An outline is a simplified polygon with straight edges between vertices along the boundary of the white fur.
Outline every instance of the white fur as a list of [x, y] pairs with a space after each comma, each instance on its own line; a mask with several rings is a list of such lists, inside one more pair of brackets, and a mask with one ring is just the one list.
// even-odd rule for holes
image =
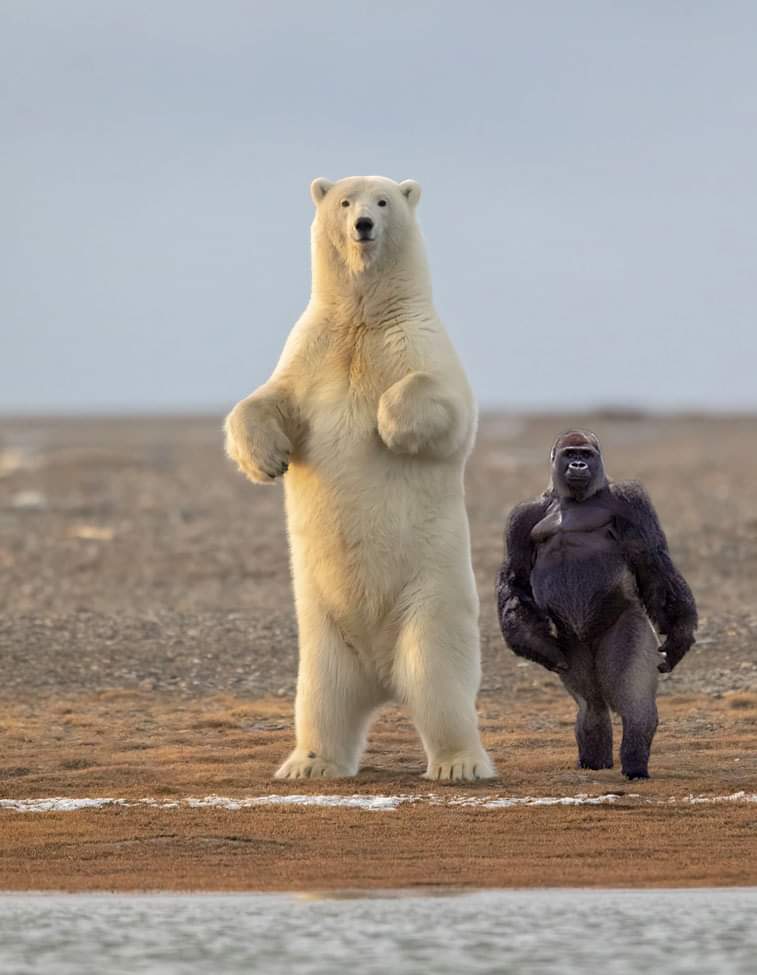
[[[369, 722], [375, 709], [390, 698], [408, 706], [428, 756], [427, 777], [455, 780], [492, 777], [495, 771], [480, 743], [475, 703], [480, 677], [477, 595], [471, 566], [468, 522], [464, 503], [463, 468], [475, 436], [476, 410], [466, 376], [433, 307], [424, 250], [414, 211], [421, 193], [417, 182], [370, 177], [312, 183], [316, 214], [312, 229], [313, 284], [310, 302], [290, 335], [274, 373], [264, 385], [234, 408], [226, 422], [226, 451], [251, 480], [268, 483], [288, 469], [284, 481], [300, 645], [296, 711], [297, 746], [276, 774], [279, 778], [352, 776], [357, 772]], [[360, 216], [374, 220], [374, 241], [358, 242], [354, 222]]]

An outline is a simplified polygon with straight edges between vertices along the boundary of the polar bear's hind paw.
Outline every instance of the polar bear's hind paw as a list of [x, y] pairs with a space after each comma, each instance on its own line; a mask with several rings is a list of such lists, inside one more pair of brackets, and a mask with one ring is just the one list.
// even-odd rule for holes
[[318, 779], [323, 778], [330, 779], [347, 778], [355, 774], [352, 770], [343, 765], [323, 759], [314, 752], [310, 751], [306, 752], [296, 751], [282, 764], [275, 774], [275, 779], [302, 779], [307, 778]]
[[430, 762], [426, 772], [423, 777], [427, 779], [442, 782], [450, 782], [473, 781], [496, 778], [497, 774], [491, 762], [486, 755], [481, 756], [459, 755]]

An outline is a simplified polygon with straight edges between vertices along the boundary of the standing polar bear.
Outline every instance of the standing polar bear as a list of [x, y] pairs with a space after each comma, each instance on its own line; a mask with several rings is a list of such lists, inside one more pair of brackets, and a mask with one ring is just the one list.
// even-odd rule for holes
[[428, 755], [428, 779], [467, 780], [494, 777], [494, 769], [480, 742], [475, 702], [480, 679], [478, 600], [471, 564], [468, 522], [464, 503], [463, 470], [475, 436], [476, 409], [466, 376], [433, 306], [423, 243], [414, 213], [421, 191], [417, 182], [354, 176], [334, 183], [316, 178], [310, 189], [317, 210], [312, 227], [312, 291], [309, 305], [291, 333], [271, 379], [233, 409], [226, 421], [226, 452], [252, 481], [268, 483], [283, 475], [300, 646], [296, 707], [296, 747], [275, 775], [280, 778], [355, 776], [372, 714], [383, 702], [396, 699], [408, 707]]

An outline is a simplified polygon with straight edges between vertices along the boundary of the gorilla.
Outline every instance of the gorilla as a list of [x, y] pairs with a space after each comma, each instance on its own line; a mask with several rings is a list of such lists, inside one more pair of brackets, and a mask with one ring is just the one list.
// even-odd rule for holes
[[[623, 774], [629, 779], [648, 778], [649, 753], [658, 721], [656, 703], [658, 672], [671, 672], [693, 644], [698, 620], [692, 591], [671, 560], [665, 536], [648, 495], [638, 482], [610, 482], [605, 475], [599, 441], [592, 432], [576, 430], [560, 435], [551, 450], [552, 483], [540, 498], [517, 505], [510, 515], [506, 531], [507, 556], [497, 578], [497, 602], [502, 633], [513, 652], [556, 672], [578, 705], [576, 733], [580, 768], [601, 769], [613, 766], [612, 731], [609, 708], [621, 715], [623, 732], [620, 754]], [[666, 638], [661, 649], [652, 622]]]

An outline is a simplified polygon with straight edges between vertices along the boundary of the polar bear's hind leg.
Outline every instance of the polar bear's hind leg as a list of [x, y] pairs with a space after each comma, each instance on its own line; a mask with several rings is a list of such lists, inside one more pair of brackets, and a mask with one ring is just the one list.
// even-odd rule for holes
[[300, 658], [295, 712], [296, 747], [276, 773], [275, 777], [281, 779], [350, 777], [357, 774], [369, 723], [373, 712], [386, 699], [386, 695], [374, 676], [366, 670], [356, 652], [347, 643], [331, 619], [311, 603], [300, 619]]
[[454, 606], [454, 600], [432, 599], [427, 601], [420, 599], [403, 625], [398, 641], [394, 675], [398, 693], [409, 708], [427, 754], [428, 764], [425, 777], [432, 780], [459, 781], [495, 778], [497, 773], [480, 740], [475, 700], [480, 677], [478, 631], [474, 616]]

